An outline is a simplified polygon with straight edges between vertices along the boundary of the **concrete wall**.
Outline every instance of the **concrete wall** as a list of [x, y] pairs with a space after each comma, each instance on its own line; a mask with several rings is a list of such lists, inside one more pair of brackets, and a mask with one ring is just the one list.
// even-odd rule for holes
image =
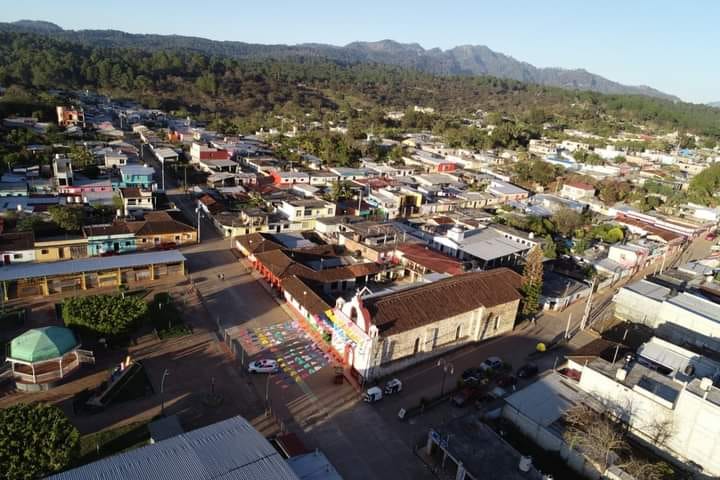
[[[589, 368], [576, 367], [582, 368], [582, 375], [579, 385], [581, 389], [589, 393], [608, 408], [614, 410], [630, 427], [630, 432], [648, 446], [655, 449], [659, 453], [682, 463], [692, 461], [704, 467], [704, 473], [710, 475], [720, 475], [720, 406], [705, 400], [683, 388], [674, 405], [650, 394], [646, 391], [628, 387], [601, 373]], [[659, 433], [660, 429], [666, 432], [661, 441]]]
[[657, 301], [626, 289], [620, 289], [614, 298], [616, 317], [622, 320], [644, 324], [652, 328], [656, 327], [658, 319], [657, 317], [662, 305], [662, 302]]
[[[516, 317], [519, 300], [487, 309], [481, 308], [406, 331], [384, 338], [378, 338], [373, 341], [372, 346], [364, 355], [356, 355], [356, 369], [362, 374], [372, 378], [381, 377], [473, 342], [484, 340], [512, 331]], [[414, 350], [417, 341], [419, 350]]]
[[580, 474], [593, 480], [602, 478], [600, 471], [593, 466], [580, 452], [569, 447], [564, 440], [541, 425], [524, 415], [508, 404], [505, 404], [502, 409], [501, 416], [509, 421], [514, 425], [524, 434], [546, 451], [558, 453], [568, 466]]
[[72, 259], [83, 258], [88, 256], [87, 242], [80, 242], [74, 245], [60, 245], [54, 246], [50, 245], [44, 246], [36, 244], [35, 253], [35, 258], [36, 262], [49, 262]]

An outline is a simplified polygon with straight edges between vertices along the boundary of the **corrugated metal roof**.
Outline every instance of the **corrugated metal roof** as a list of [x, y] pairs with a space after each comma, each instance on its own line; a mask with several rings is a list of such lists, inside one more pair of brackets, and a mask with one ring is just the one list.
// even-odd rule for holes
[[139, 449], [123, 453], [71, 470], [49, 477], [50, 480], [105, 480], [112, 479], [135, 480], [208, 480], [212, 479], [231, 480], [299, 480], [299, 478], [271, 444], [242, 417], [237, 416], [194, 431], [179, 435]]
[[669, 288], [644, 280], [639, 281], [625, 286], [624, 289], [638, 294], [642, 296], [647, 297], [656, 301], [663, 301], [670, 295], [671, 291]]
[[185, 260], [184, 256], [177, 250], [151, 252], [105, 257], [97, 257], [48, 263], [16, 265], [11, 265], [0, 268], [0, 281], [7, 281], [25, 278], [35, 278], [47, 276], [64, 275], [86, 272], [122, 268], [128, 268], [153, 264], [177, 263]]
[[670, 299], [667, 302], [674, 305], [696, 314], [702, 316], [715, 322], [720, 322], [720, 306], [706, 299], [687, 293], [681, 293]]

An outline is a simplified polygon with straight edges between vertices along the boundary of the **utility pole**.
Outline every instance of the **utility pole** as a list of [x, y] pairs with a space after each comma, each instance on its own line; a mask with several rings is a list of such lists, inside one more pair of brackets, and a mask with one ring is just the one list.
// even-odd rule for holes
[[165, 191], [165, 183], [164, 162], [164, 158], [162, 158], [160, 164], [161, 162], [161, 177], [162, 189], [164, 193]]
[[587, 322], [591, 312], [592, 304], [592, 298], [596, 285], [597, 279], [594, 279], [591, 287], [591, 291], [588, 297], [586, 304], [584, 313], [581, 322], [580, 326], [580, 330], [585, 330]]
[[568, 318], [565, 331], [564, 338], [565, 339], [567, 340], [569, 337], [569, 332], [571, 324], [572, 317], [572, 313], [571, 312], [568, 316]]
[[269, 393], [269, 388], [270, 378], [274, 375], [271, 373], [267, 375], [266, 382], [265, 396], [266, 410], [266, 416], [267, 416], [270, 410]]
[[163, 416], [164, 414], [164, 386], [166, 378], [169, 374], [169, 373], [168, 369], [165, 369], [162, 376], [160, 389], [161, 399], [161, 410], [160, 415]]
[[199, 244], [201, 241], [201, 228], [200, 224], [201, 220], [201, 208], [199, 205], [196, 207], [197, 219], [197, 243]]
[[443, 372], [441, 384], [440, 397], [444, 396], [444, 387], [447, 374], [454, 375], [454, 365], [443, 358], [438, 360], [436, 365], [442, 368], [442, 374]]

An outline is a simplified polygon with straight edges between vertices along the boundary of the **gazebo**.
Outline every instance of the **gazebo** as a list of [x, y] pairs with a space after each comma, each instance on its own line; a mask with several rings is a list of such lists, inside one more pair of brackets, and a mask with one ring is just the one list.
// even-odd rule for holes
[[6, 360], [11, 363], [13, 376], [20, 389], [22, 384], [30, 384], [34, 385], [51, 383], [64, 377], [80, 366], [82, 354], [78, 352], [80, 345], [72, 331], [63, 327], [52, 326], [29, 330], [12, 340], [10, 344], [10, 352]]

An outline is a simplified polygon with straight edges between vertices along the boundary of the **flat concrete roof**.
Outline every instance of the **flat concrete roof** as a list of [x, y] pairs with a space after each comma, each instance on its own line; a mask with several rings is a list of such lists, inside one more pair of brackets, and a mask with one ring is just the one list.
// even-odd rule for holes
[[548, 427], [561, 417], [571, 408], [581, 403], [584, 396], [583, 392], [557, 372], [551, 372], [530, 385], [507, 397], [505, 401], [511, 407], [540, 425]]
[[81, 259], [47, 263], [9, 265], [0, 268], [0, 281], [9, 281], [27, 278], [34, 278], [73, 274], [85, 272], [124, 268], [129, 268], [154, 264], [179, 263], [186, 259], [179, 250], [169, 250], [143, 253], [121, 255], [106, 257], [96, 257]]

